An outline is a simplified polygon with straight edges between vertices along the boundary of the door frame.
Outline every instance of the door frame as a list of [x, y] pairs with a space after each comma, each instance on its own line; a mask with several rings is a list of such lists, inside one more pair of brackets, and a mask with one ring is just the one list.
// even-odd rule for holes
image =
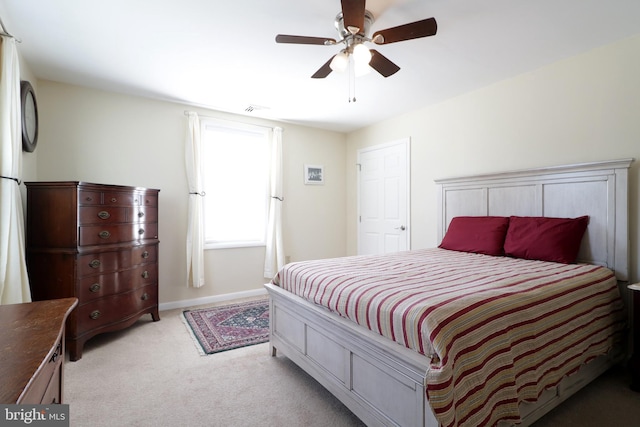
[[394, 146], [404, 146], [406, 161], [406, 223], [407, 249], [411, 250], [411, 148], [411, 140], [409, 136], [401, 139], [396, 140], [381, 144], [365, 147], [357, 150], [357, 162], [356, 167], [358, 168], [357, 175], [357, 189], [356, 236], [356, 247], [357, 253], [359, 256], [361, 244], [360, 239], [361, 223], [360, 219], [361, 213], [361, 196], [360, 192], [361, 184], [361, 176], [360, 172], [361, 162], [361, 154], [368, 152], [388, 148]]

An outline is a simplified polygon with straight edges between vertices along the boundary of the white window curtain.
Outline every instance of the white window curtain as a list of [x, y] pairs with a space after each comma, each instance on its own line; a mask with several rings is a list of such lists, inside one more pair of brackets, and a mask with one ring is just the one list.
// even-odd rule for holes
[[205, 284], [204, 269], [204, 237], [203, 198], [204, 197], [201, 164], [201, 129], [198, 114], [194, 112], [188, 112], [188, 123], [185, 141], [185, 164], [189, 191], [188, 214], [188, 224], [186, 244], [187, 254], [187, 285], [193, 287], [201, 287]]
[[24, 239], [24, 217], [19, 185], [21, 178], [22, 167], [20, 101], [20, 79], [19, 60], [14, 38], [10, 37], [0, 36], [0, 130], [1, 134], [0, 147], [0, 208], [0, 304], [11, 304], [31, 301], [30, 290], [26, 266]]
[[268, 214], [266, 246], [264, 273], [264, 277], [270, 279], [274, 277], [279, 270], [284, 264], [284, 252], [282, 230], [282, 204], [283, 200], [282, 169], [282, 128], [276, 126], [273, 131], [271, 150], [270, 185], [270, 200]]

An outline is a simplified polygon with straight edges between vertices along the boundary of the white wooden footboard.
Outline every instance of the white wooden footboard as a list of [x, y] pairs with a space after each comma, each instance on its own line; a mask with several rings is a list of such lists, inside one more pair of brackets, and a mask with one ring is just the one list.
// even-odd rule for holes
[[311, 305], [300, 298], [273, 285], [266, 284], [270, 297], [270, 347], [273, 356], [279, 351], [297, 364], [333, 394], [364, 422], [369, 426], [397, 426], [438, 427], [426, 399], [425, 378], [429, 363], [427, 358], [337, 316], [328, 316], [325, 309]]

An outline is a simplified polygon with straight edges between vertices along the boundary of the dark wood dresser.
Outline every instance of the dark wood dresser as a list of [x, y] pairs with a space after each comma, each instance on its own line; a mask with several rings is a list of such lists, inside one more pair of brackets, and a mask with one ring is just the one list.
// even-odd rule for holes
[[81, 359], [84, 343], [95, 335], [128, 327], [144, 314], [150, 313], [154, 321], [158, 321], [158, 190], [134, 187], [96, 184], [74, 181], [66, 182], [27, 182], [27, 223], [26, 227], [27, 263], [33, 301], [70, 297], [79, 298], [78, 306], [67, 319], [66, 341], [72, 361]]
[[62, 299], [20, 304], [0, 305], [0, 349], [2, 356], [2, 363], [0, 363], [0, 404], [41, 404], [62, 403], [64, 383], [64, 339], [65, 321], [77, 302], [75, 298]]

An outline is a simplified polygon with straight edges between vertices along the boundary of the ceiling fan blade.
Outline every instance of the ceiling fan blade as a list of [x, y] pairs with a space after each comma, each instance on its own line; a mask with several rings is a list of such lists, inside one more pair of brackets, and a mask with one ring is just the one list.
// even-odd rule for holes
[[310, 77], [315, 78], [324, 78], [328, 76], [332, 71], [330, 64], [333, 59], [336, 56], [334, 55], [321, 67]]
[[386, 78], [394, 74], [401, 68], [384, 56], [375, 49], [371, 49], [370, 51], [372, 55], [369, 65], [379, 73]]
[[331, 45], [336, 44], [336, 40], [331, 38], [315, 37], [300, 36], [292, 35], [286, 35], [278, 34], [275, 39], [277, 43], [303, 44], [320, 45]]
[[364, 31], [365, 5], [365, 0], [341, 0], [343, 19], [344, 28], [351, 32], [353, 35]]
[[437, 29], [437, 24], [435, 18], [429, 18], [423, 20], [398, 26], [375, 32], [372, 37], [372, 41], [377, 44], [387, 44], [407, 40], [436, 35]]

